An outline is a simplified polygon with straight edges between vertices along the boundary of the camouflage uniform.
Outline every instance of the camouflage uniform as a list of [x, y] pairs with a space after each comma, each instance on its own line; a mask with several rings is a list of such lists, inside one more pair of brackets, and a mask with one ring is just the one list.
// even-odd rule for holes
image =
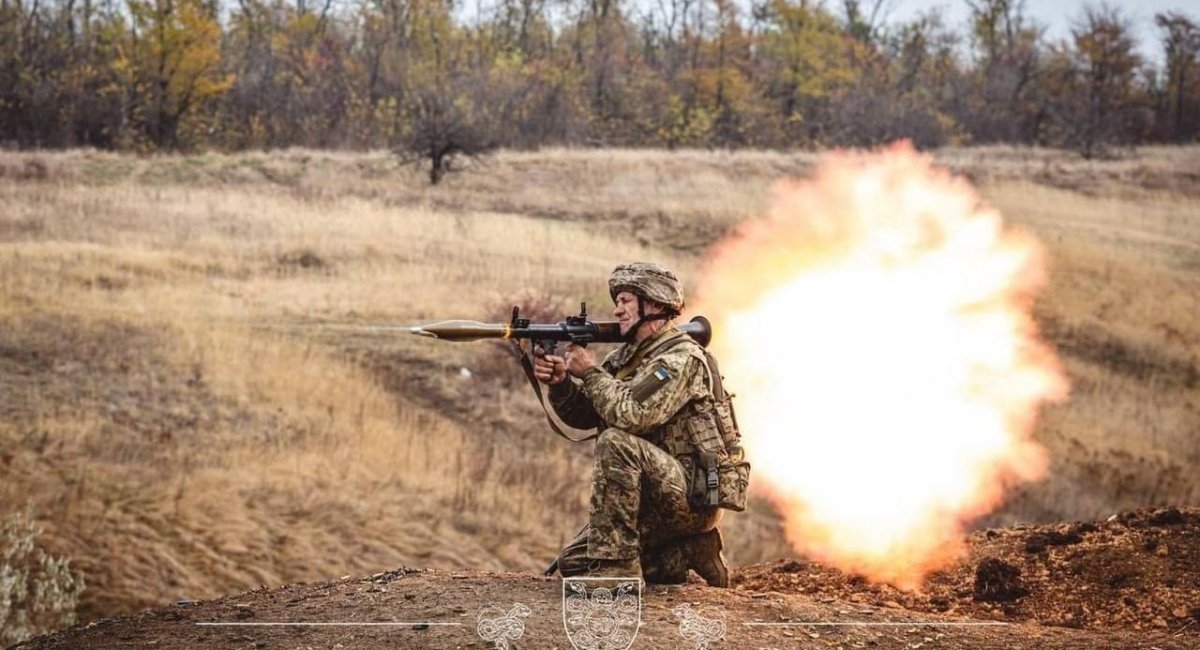
[[550, 402], [564, 423], [580, 429], [596, 428], [602, 431], [597, 441], [588, 526], [561, 552], [558, 568], [564, 577], [586, 573], [592, 560], [616, 560], [640, 557], [647, 582], [679, 582], [686, 576], [687, 566], [671, 542], [716, 528], [722, 514], [718, 508], [689, 505], [686, 469], [663, 445], [663, 430], [686, 412], [688, 404], [712, 398], [699, 345], [671, 324], [640, 343], [627, 343], [606, 357], [601, 366], [589, 370], [581, 380], [569, 379], [551, 387]]

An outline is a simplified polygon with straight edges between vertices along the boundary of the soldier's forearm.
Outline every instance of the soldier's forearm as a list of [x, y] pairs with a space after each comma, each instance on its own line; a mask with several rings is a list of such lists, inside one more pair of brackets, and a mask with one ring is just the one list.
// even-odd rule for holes
[[569, 377], [563, 381], [550, 387], [549, 396], [549, 401], [552, 407], [561, 420], [569, 426], [579, 429], [588, 429], [600, 426], [601, 421], [591, 401], [580, 389], [579, 385]]

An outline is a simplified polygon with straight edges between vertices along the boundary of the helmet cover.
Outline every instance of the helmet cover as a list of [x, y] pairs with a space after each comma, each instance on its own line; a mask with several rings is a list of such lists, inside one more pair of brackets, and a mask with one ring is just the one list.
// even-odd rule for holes
[[609, 293], [615, 303], [617, 294], [623, 291], [627, 291], [668, 308], [677, 313], [681, 313], [685, 305], [682, 286], [677, 276], [661, 265], [651, 262], [636, 262], [617, 266], [609, 277]]

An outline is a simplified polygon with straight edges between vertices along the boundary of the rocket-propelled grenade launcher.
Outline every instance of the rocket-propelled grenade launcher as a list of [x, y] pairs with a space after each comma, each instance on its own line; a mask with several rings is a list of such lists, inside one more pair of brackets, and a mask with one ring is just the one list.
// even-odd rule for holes
[[[566, 434], [555, 421], [545, 400], [541, 385], [536, 377], [532, 357], [557, 354], [557, 344], [564, 342], [585, 346], [590, 343], [621, 343], [629, 340], [620, 333], [619, 323], [615, 321], [589, 321], [585, 303], [581, 303], [581, 310], [578, 316], [567, 317], [565, 321], [555, 324], [532, 323], [529, 319], [521, 318], [518, 306], [513, 306], [511, 320], [508, 324], [492, 324], [466, 320], [452, 320], [408, 328], [411, 334], [454, 342], [463, 342], [490, 339], [508, 340], [516, 344], [518, 357], [521, 367], [546, 415], [547, 422], [555, 433], [572, 442], [583, 442], [598, 437], [598, 432], [577, 438]], [[705, 348], [711, 340], [712, 332], [710, 322], [702, 316], [695, 316], [690, 322], [677, 326]], [[532, 349], [527, 351], [519, 345], [521, 340], [532, 341]]]
[[[485, 339], [530, 340], [535, 348], [545, 355], [555, 355], [559, 342], [568, 342], [583, 346], [592, 343], [620, 343], [626, 341], [616, 321], [589, 321], [585, 303], [581, 303], [581, 313], [577, 316], [570, 316], [563, 322], [555, 324], [532, 323], [529, 319], [521, 318], [518, 307], [513, 306], [511, 322], [507, 324], [492, 324], [466, 320], [451, 320], [410, 328], [411, 334], [455, 342], [475, 341]], [[702, 316], [696, 316], [689, 322], [678, 326], [680, 330], [688, 334], [702, 346], [707, 347], [712, 335], [710, 322]]]

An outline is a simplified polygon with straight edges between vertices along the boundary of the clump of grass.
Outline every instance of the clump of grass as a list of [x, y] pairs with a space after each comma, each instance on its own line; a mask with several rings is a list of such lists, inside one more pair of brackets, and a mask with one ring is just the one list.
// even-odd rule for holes
[[42, 547], [38, 537], [45, 531], [34, 521], [32, 509], [9, 515], [0, 525], [0, 644], [6, 646], [24, 641], [34, 636], [58, 630], [75, 623], [77, 602], [85, 587], [84, 574], [71, 570], [69, 558], [53, 556]]
[[36, 156], [26, 157], [10, 158], [6, 160], [0, 160], [0, 179], [11, 179], [18, 182], [25, 182], [46, 181], [51, 179], [57, 174], [57, 170], [50, 165], [45, 158]]

